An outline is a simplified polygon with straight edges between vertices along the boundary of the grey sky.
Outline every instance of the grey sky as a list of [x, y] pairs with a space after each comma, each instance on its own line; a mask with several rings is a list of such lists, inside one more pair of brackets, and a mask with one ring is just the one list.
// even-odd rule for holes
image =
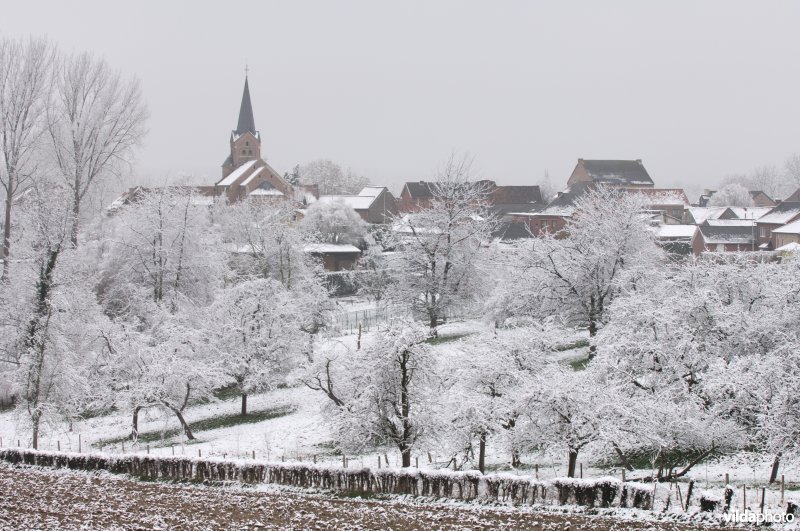
[[190, 172], [215, 182], [228, 149], [228, 135], [236, 123], [246, 62], [250, 64], [250, 84], [256, 118], [264, 142], [262, 154], [280, 172], [316, 158], [330, 158], [395, 189], [404, 180], [427, 179], [452, 150], [471, 152], [482, 175], [504, 184], [535, 183], [548, 168], [554, 186], [563, 186], [577, 158], [642, 158], [658, 186], [697, 186], [765, 164], [781, 165], [786, 157], [800, 150], [800, 37], [800, 2], [724, 1], [512, 2], [332, 2], [222, 2], [4, 2], [0, 12], [0, 32], [13, 35], [46, 34], [66, 50], [89, 50], [105, 56], [115, 67], [141, 78], [152, 115], [146, 144], [140, 153], [137, 174], [144, 176]]

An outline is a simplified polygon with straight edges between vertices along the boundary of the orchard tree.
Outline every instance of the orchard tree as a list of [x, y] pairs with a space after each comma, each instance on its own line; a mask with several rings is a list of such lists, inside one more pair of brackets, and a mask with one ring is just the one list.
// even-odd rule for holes
[[412, 322], [396, 321], [380, 332], [380, 340], [355, 352], [350, 356], [336, 358], [340, 364], [334, 367], [326, 359], [325, 376], [305, 380], [322, 383], [319, 387], [311, 383], [312, 388], [318, 388], [330, 398], [329, 418], [340, 444], [355, 451], [386, 445], [395, 446], [401, 454], [403, 467], [411, 467], [412, 453], [429, 431], [436, 406], [436, 380], [434, 376], [435, 360], [427, 343], [429, 331]]
[[2, 38], [0, 42], [0, 160], [0, 185], [5, 195], [2, 243], [0, 258], [3, 262], [2, 278], [7, 279], [9, 272], [12, 224], [13, 220], [12, 211], [17, 194], [30, 185], [33, 179], [43, 180], [41, 139], [46, 129], [45, 111], [47, 104], [55, 50], [45, 38], [21, 40]]
[[586, 192], [575, 201], [576, 211], [566, 226], [567, 237], [551, 234], [535, 241], [526, 269], [536, 280], [531, 286], [535, 293], [525, 294], [545, 303], [573, 320], [575, 324], [587, 326], [591, 341], [607, 319], [607, 312], [613, 300], [621, 293], [636, 288], [652, 269], [659, 267], [662, 255], [642, 214], [646, 207], [646, 198], [641, 195], [607, 187], [599, 187]]
[[134, 149], [143, 138], [148, 113], [138, 80], [124, 78], [103, 60], [86, 53], [59, 57], [54, 76], [52, 99], [47, 108], [48, 129], [55, 166], [63, 181], [70, 190], [72, 217], [70, 240], [73, 246], [77, 247], [82, 205], [89, 192], [102, 180], [120, 173], [131, 159]]
[[219, 354], [218, 361], [223, 372], [234, 381], [241, 396], [241, 416], [247, 415], [247, 394], [271, 388], [283, 381], [290, 370], [296, 367], [301, 357], [306, 354], [310, 344], [308, 335], [301, 330], [303, 304], [297, 299], [304, 294], [291, 291], [275, 279], [256, 279], [236, 284], [220, 293], [211, 311], [216, 350]]
[[394, 225], [393, 260], [391, 266], [400, 276], [393, 297], [424, 317], [433, 331], [446, 317], [448, 310], [461, 306], [466, 306], [480, 300], [487, 286], [483, 274], [487, 269], [490, 252], [488, 245], [497, 220], [489, 213], [487, 200], [489, 189], [487, 181], [473, 181], [471, 177], [471, 160], [451, 156], [432, 184], [433, 197], [430, 206], [396, 221]]

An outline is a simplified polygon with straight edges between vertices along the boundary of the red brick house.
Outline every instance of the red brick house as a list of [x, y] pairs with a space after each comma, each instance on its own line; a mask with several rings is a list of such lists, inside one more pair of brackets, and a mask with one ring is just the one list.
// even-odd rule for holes
[[579, 183], [603, 184], [607, 186], [616, 186], [628, 188], [650, 188], [654, 187], [654, 183], [642, 163], [642, 159], [630, 160], [592, 160], [579, 158], [577, 164], [568, 180], [567, 184], [570, 188]]
[[752, 251], [756, 249], [755, 242], [755, 229], [752, 221], [742, 220], [708, 220], [700, 225], [692, 243], [693, 254], [698, 255], [703, 252], [735, 252]]
[[[756, 244], [759, 250], [773, 250], [776, 248], [775, 241], [772, 231], [799, 219], [800, 219], [800, 201], [792, 200], [787, 200], [780, 203], [772, 209], [766, 214], [755, 220], [756, 228]], [[797, 195], [796, 191], [790, 199]]]
[[[492, 211], [500, 217], [506, 217], [515, 212], [530, 212], [541, 208], [545, 205], [542, 200], [541, 192], [538, 186], [498, 186], [493, 180], [483, 180], [476, 183], [485, 185], [488, 194], [487, 199]], [[435, 196], [436, 185], [432, 182], [420, 181], [405, 183], [399, 197], [398, 208], [400, 212], [411, 212], [430, 207]]]

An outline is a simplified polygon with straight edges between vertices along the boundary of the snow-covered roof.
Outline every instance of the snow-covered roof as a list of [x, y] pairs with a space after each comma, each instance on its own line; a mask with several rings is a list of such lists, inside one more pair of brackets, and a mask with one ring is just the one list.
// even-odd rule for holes
[[358, 195], [365, 197], [377, 197], [386, 187], [371, 186], [367, 186], [360, 191]]
[[735, 214], [738, 218], [743, 219], [758, 219], [769, 212], [774, 207], [728, 207], [729, 210]]
[[713, 227], [752, 227], [754, 224], [754, 220], [750, 219], [709, 219], [704, 222], [704, 224]]
[[225, 187], [230, 186], [233, 184], [252, 167], [258, 160], [252, 160], [243, 164], [237, 168], [230, 174], [221, 181], [217, 183], [217, 186], [223, 186]]
[[761, 217], [757, 220], [759, 224], [763, 223], [772, 224], [779, 224], [784, 225], [792, 220], [796, 216], [800, 215], [800, 202], [784, 202], [771, 209], [769, 213]]
[[252, 182], [254, 178], [261, 174], [262, 172], [266, 167], [265, 165], [254, 170], [252, 174], [245, 179], [241, 184], [242, 186], [246, 186], [251, 182]]
[[725, 212], [727, 207], [690, 207], [687, 209], [694, 220], [699, 225], [709, 219], [716, 219]]
[[361, 251], [358, 247], [348, 244], [315, 243], [317, 244], [306, 244], [303, 249], [305, 253], [324, 254], [347, 253], [360, 253]]
[[704, 242], [708, 244], [752, 244], [754, 239], [753, 228], [748, 226], [743, 227], [739, 226], [711, 226], [704, 224], [698, 227], [703, 237]]
[[775, 250], [778, 251], [797, 253], [800, 249], [800, 243], [795, 242], [791, 242], [778, 248]]
[[773, 233], [788, 234], [800, 234], [800, 220], [795, 221], [783, 226], [772, 230]]
[[375, 200], [375, 196], [364, 196], [360, 195], [356, 196], [336, 195], [324, 195], [319, 197], [318, 201], [322, 203], [332, 203], [338, 201], [342, 201], [355, 210], [365, 210], [369, 208]]
[[697, 230], [697, 226], [693, 225], [671, 225], [667, 224], [658, 226], [656, 232], [656, 237], [660, 239], [669, 238], [692, 238]]

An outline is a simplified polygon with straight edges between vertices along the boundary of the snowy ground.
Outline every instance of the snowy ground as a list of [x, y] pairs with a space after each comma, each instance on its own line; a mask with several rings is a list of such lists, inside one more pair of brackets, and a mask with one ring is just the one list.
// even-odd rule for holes
[[610, 530], [639, 529], [702, 529], [698, 525], [639, 519], [631, 513], [623, 519], [606, 516], [549, 512], [528, 508], [511, 508], [470, 504], [426, 502], [392, 499], [351, 499], [322, 494], [312, 494], [264, 486], [258, 488], [187, 485], [137, 481], [104, 473], [82, 473], [63, 470], [49, 470], [0, 464], [0, 528], [44, 528], [77, 529], [95, 528], [136, 529], [146, 528], [227, 529], [259, 528], [266, 529], [337, 529], [344, 530], [367, 529], [520, 529], [543, 530], [579, 529]]

